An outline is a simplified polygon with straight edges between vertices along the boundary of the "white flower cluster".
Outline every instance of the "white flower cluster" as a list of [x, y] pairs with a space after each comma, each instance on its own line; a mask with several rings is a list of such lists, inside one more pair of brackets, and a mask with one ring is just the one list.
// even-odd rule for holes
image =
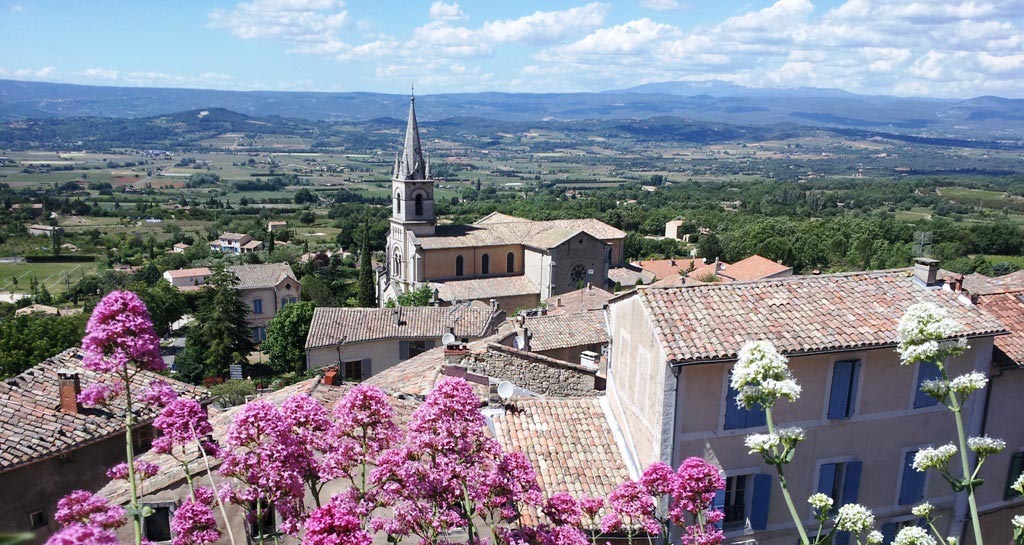
[[942, 446], [933, 448], [925, 448], [918, 451], [913, 462], [914, 469], [922, 472], [930, 468], [941, 469], [947, 467], [949, 460], [957, 453], [957, 448], [951, 444], [947, 444]]
[[949, 393], [949, 382], [942, 379], [930, 379], [922, 382], [920, 389], [927, 395], [940, 401], [945, 400]]
[[972, 372], [958, 376], [951, 380], [950, 385], [950, 389], [959, 395], [964, 396], [973, 392], [984, 388], [989, 380], [984, 374], [976, 372]]
[[794, 445], [799, 442], [804, 440], [806, 436], [805, 429], [798, 427], [787, 427], [777, 429], [777, 435], [784, 446]]
[[787, 364], [789, 360], [780, 354], [770, 341], [753, 341], [745, 344], [739, 352], [737, 362], [732, 372], [731, 385], [737, 392], [736, 401], [740, 407], [750, 408], [756, 405], [769, 409], [780, 398], [784, 397], [794, 402], [799, 396], [802, 389], [793, 378]]
[[881, 545], [884, 539], [883, 534], [879, 531], [876, 530], [871, 532], [867, 535], [866, 540], [867, 545]]
[[829, 496], [822, 493], [815, 493], [808, 498], [808, 503], [820, 513], [828, 512], [832, 507], [835, 501]]
[[836, 518], [836, 528], [842, 531], [857, 533], [871, 530], [875, 521], [874, 515], [864, 506], [857, 504], [846, 504], [839, 508]]
[[749, 450], [749, 454], [771, 454], [775, 448], [780, 445], [780, 437], [775, 434], [750, 434], [745, 439], [745, 445]]
[[1011, 488], [1021, 494], [1024, 494], [1024, 473], [1022, 473], [1011, 486]]
[[945, 309], [932, 303], [918, 303], [909, 307], [899, 322], [897, 329], [897, 348], [903, 364], [912, 364], [921, 361], [940, 362], [950, 356], [958, 355], [967, 349], [966, 341], [962, 339], [951, 342], [947, 341], [961, 330], [960, 324], [949, 316]]
[[1013, 528], [1019, 531], [1024, 531], [1024, 515], [1017, 515], [1013, 517], [1011, 523]]
[[923, 528], [915, 526], [909, 526], [901, 529], [892, 543], [892, 545], [937, 545], [936, 540], [928, 534], [927, 530]]
[[982, 437], [972, 437], [967, 440], [967, 444], [968, 448], [976, 453], [982, 458], [990, 456], [999, 452], [1006, 448], [1006, 442], [1000, 439], [984, 436]]
[[922, 518], [928, 518], [931, 513], [933, 512], [934, 508], [930, 503], [926, 502], [916, 506], [912, 508], [912, 514], [917, 517]]

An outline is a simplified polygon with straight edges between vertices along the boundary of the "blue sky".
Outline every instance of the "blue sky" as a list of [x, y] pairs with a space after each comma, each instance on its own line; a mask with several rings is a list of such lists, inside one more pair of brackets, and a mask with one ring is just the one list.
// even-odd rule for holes
[[914, 96], [965, 97], [989, 94], [1024, 98], [1024, 0], [788, 0], [743, 2], [679, 0], [635, 0], [618, 2], [453, 0], [426, 1], [290, 0], [207, 1], [90, 1], [0, 0], [0, 78], [106, 85], [214, 88], [218, 89], [406, 92], [413, 81], [421, 94], [486, 90], [539, 92], [598, 91], [657, 81], [716, 79], [753, 87], [837, 87], [856, 92]]

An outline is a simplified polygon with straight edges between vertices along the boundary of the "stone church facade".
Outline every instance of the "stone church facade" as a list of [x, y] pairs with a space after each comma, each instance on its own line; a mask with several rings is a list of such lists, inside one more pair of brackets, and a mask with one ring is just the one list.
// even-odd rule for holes
[[623, 246], [625, 232], [594, 219], [579, 219], [535, 221], [493, 213], [469, 225], [437, 225], [434, 209], [434, 182], [430, 175], [430, 165], [423, 153], [415, 111], [415, 101], [411, 98], [403, 151], [395, 159], [392, 181], [392, 218], [387, 243], [386, 271], [379, 277], [380, 304], [425, 284], [431, 286], [440, 304], [493, 300], [505, 311], [537, 306], [541, 300], [577, 289], [588, 284], [605, 287], [609, 269], [624, 265]]

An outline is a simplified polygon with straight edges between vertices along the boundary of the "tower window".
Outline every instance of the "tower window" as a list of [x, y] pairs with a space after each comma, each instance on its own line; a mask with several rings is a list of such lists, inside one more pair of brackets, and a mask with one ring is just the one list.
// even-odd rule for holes
[[415, 216], [423, 216], [423, 194], [417, 194], [415, 198]]
[[395, 214], [401, 214], [401, 201], [400, 194], [396, 193], [395, 196]]
[[515, 257], [513, 252], [508, 252], [506, 262], [507, 273], [514, 273]]
[[489, 254], [483, 254], [481, 262], [481, 273], [485, 275], [489, 273]]
[[460, 255], [456, 257], [455, 264], [455, 275], [460, 277], [464, 275], [464, 268], [463, 264], [464, 264], [463, 256]]

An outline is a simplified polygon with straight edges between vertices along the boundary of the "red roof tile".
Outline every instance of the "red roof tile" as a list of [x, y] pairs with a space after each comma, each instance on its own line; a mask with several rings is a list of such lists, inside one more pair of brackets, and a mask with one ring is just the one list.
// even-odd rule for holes
[[1020, 366], [1024, 366], [1024, 290], [979, 296], [977, 304], [985, 311], [997, 318], [1011, 334], [997, 337], [995, 341], [995, 348], [1001, 352], [1011, 361]]

